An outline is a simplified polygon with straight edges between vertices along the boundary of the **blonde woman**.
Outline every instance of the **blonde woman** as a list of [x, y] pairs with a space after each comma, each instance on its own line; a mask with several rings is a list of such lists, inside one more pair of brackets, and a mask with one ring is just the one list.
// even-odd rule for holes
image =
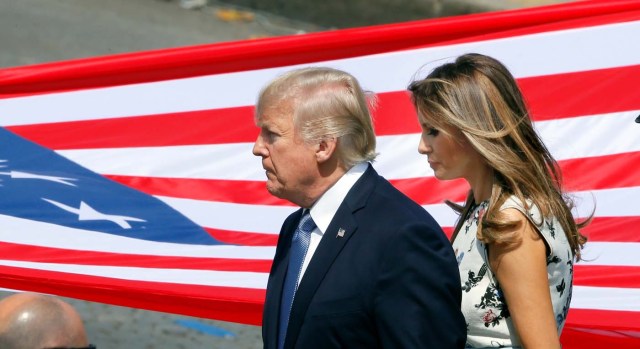
[[562, 192], [560, 173], [556, 162], [534, 129], [522, 96], [514, 78], [503, 64], [493, 58], [478, 54], [467, 54], [437, 68], [424, 79], [414, 81], [409, 87], [422, 130], [419, 152], [428, 157], [428, 162], [438, 180], [464, 178], [471, 188], [463, 206], [447, 203], [461, 215], [451, 239], [459, 265], [463, 295], [462, 309], [467, 325], [467, 348], [560, 348], [559, 337], [565, 322], [571, 299], [574, 262], [580, 259], [580, 251], [587, 239], [578, 231], [586, 222], [576, 224], [571, 213], [572, 201]]

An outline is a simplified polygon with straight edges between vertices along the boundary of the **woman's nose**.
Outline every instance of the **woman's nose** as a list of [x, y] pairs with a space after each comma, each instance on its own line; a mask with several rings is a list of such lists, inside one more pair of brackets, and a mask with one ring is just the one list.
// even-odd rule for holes
[[431, 146], [425, 142], [423, 138], [422, 137], [419, 143], [418, 150], [418, 152], [421, 154], [425, 155], [429, 154], [432, 150]]

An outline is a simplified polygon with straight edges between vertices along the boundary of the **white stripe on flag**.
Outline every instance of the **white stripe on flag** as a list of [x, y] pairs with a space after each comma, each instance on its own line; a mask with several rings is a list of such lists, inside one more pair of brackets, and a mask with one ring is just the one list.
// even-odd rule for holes
[[640, 151], [640, 138], [637, 127], [632, 127], [632, 120], [640, 113], [639, 109], [630, 111], [554, 120], [535, 123], [535, 127], [551, 153], [558, 160], [562, 160], [609, 155]]
[[271, 234], [278, 234], [283, 223], [287, 216], [294, 212], [299, 207], [226, 203], [178, 198], [174, 198], [159, 196], [155, 196], [183, 214], [197, 224], [204, 227], [235, 231]]
[[599, 266], [621, 266], [640, 267], [640, 243], [636, 242], [632, 243], [618, 242], [587, 242], [582, 253], [582, 259], [579, 263], [580, 265]]
[[215, 258], [262, 260], [271, 260], [275, 252], [275, 247], [251, 246], [211, 245], [195, 245], [150, 241], [91, 231], [71, 228], [54, 224], [29, 220], [0, 214], [0, 241], [37, 246], [88, 251], [164, 256]]
[[580, 286], [574, 286], [573, 291], [573, 295], [570, 307], [574, 309], [591, 309], [600, 310], [623, 311], [640, 311], [640, 289], [634, 288], [614, 288], [602, 287]]
[[574, 215], [578, 217], [586, 217], [592, 212], [595, 204], [595, 217], [629, 217], [640, 216], [640, 205], [636, 205], [630, 204], [640, 196], [640, 187], [627, 187], [625, 188], [618, 188], [576, 192], [572, 193], [575, 199], [577, 205], [577, 209]]
[[253, 144], [246, 143], [229, 144], [182, 146], [115, 148], [57, 151], [57, 153], [97, 173], [114, 175], [204, 179], [266, 180], [266, 176], [261, 164], [261, 160], [251, 153]]

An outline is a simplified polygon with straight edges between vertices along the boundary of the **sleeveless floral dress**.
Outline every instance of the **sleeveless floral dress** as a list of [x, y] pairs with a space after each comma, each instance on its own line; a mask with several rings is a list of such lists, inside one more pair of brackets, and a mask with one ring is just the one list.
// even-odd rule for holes
[[[489, 348], [520, 347], [521, 343], [512, 322], [508, 306], [505, 301], [499, 284], [492, 272], [489, 264], [486, 245], [477, 239], [478, 222], [486, 210], [488, 202], [483, 202], [471, 210], [453, 243], [453, 247], [457, 258], [462, 285], [462, 309], [467, 325], [467, 348]], [[547, 270], [549, 286], [558, 333], [560, 333], [564, 325], [571, 301], [574, 259], [564, 231], [555, 218], [543, 220], [537, 207], [529, 203], [531, 209], [527, 213], [521, 203], [516, 197], [510, 197], [500, 209], [514, 208], [524, 213], [538, 230], [549, 248], [550, 253], [547, 257]]]

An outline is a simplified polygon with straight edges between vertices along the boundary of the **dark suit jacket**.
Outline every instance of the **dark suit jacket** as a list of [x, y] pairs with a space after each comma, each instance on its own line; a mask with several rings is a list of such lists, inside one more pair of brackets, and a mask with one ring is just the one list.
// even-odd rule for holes
[[[463, 348], [466, 337], [466, 325], [460, 310], [461, 290], [458, 268], [451, 245], [435, 220], [421, 207], [396, 189], [370, 166], [350, 191], [334, 216], [300, 282], [293, 304], [284, 348], [314, 349], [347, 348]], [[287, 217], [283, 225], [268, 283], [263, 319], [263, 339], [265, 349], [277, 348], [278, 322], [282, 290], [292, 236], [301, 217], [301, 209]], [[340, 228], [345, 229], [344, 237], [338, 237], [337, 233]]]

